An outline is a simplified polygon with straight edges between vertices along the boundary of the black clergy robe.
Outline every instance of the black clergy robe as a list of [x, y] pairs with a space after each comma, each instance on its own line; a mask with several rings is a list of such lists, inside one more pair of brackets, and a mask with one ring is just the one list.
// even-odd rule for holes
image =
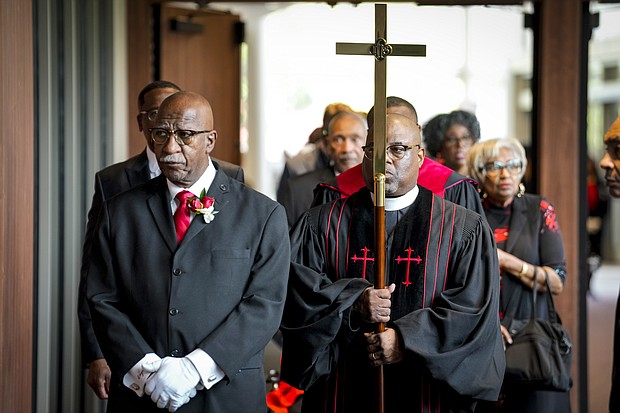
[[[392, 299], [392, 317], [387, 326], [396, 329], [405, 350], [405, 361], [384, 366], [386, 412], [472, 412], [477, 399], [494, 400], [498, 397], [505, 366], [498, 314], [499, 290], [499, 269], [494, 239], [486, 222], [477, 214], [434, 195], [422, 186], [419, 193], [392, 233], [386, 268], [387, 283], [397, 284]], [[283, 335], [282, 380], [305, 390], [302, 412], [373, 412], [376, 404], [375, 369], [370, 365], [362, 332], [371, 330], [372, 326], [361, 324], [351, 312], [352, 305], [365, 289], [373, 284], [374, 257], [373, 206], [369, 190], [364, 188], [351, 196], [318, 206], [306, 212], [291, 232], [292, 260], [287, 299], [281, 328]]]

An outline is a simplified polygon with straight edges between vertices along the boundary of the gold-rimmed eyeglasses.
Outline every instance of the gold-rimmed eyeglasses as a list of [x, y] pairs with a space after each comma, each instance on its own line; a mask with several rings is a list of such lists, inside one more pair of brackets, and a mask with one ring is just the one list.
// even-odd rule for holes
[[[391, 159], [396, 160], [400, 160], [407, 156], [408, 151], [416, 147], [419, 152], [421, 146], [420, 144], [412, 145], [411, 146], [399, 144], [394, 145], [390, 145], [386, 147], [386, 153]], [[362, 149], [366, 158], [373, 161], [373, 155], [374, 149], [373, 145], [362, 146]]]
[[161, 145], [166, 143], [170, 137], [172, 135], [177, 143], [181, 146], [186, 145], [190, 145], [193, 140], [195, 135], [206, 133], [210, 133], [214, 130], [208, 130], [198, 131], [178, 129], [179, 130], [172, 130], [161, 128], [149, 128], [151, 138], [155, 144]]

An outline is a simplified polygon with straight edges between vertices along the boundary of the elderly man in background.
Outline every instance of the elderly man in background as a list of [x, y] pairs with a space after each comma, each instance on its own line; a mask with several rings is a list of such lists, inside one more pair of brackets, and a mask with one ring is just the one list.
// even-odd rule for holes
[[362, 162], [363, 156], [362, 146], [366, 138], [367, 132], [367, 122], [359, 113], [343, 111], [333, 115], [328, 125], [324, 144], [325, 152], [330, 160], [329, 166], [298, 176], [289, 179], [281, 197], [280, 201], [286, 210], [289, 224], [292, 227], [299, 217], [311, 206], [314, 196], [314, 190], [318, 184], [324, 183], [337, 187], [337, 176]]
[[330, 160], [325, 151], [325, 138], [328, 133], [327, 128], [330, 121], [335, 114], [342, 111], [354, 112], [349, 106], [340, 102], [335, 102], [327, 105], [324, 110], [322, 125], [314, 129], [310, 134], [306, 145], [295, 155], [286, 160], [278, 185], [277, 192], [277, 198], [278, 202], [282, 202], [282, 197], [286, 188], [289, 179], [309, 172], [329, 166]]

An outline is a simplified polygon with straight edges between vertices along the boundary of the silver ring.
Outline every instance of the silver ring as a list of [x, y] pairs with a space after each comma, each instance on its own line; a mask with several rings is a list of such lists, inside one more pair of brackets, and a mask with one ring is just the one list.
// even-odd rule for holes
[[376, 353], [371, 353], [372, 357], [373, 360], [377, 360], [377, 356]]

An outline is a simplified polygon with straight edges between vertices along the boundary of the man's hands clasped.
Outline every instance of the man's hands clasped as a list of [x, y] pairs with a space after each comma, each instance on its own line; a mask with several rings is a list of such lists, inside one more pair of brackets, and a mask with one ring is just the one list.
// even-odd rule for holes
[[189, 402], [191, 398], [197, 394], [197, 387], [200, 383], [200, 376], [198, 371], [192, 362], [186, 357], [181, 358], [165, 357], [164, 359], [144, 365], [144, 371], [152, 374], [147, 380], [145, 387], [145, 393], [150, 396], [152, 401], [156, 403], [158, 408], [167, 408], [169, 412], [174, 412], [183, 405]]

